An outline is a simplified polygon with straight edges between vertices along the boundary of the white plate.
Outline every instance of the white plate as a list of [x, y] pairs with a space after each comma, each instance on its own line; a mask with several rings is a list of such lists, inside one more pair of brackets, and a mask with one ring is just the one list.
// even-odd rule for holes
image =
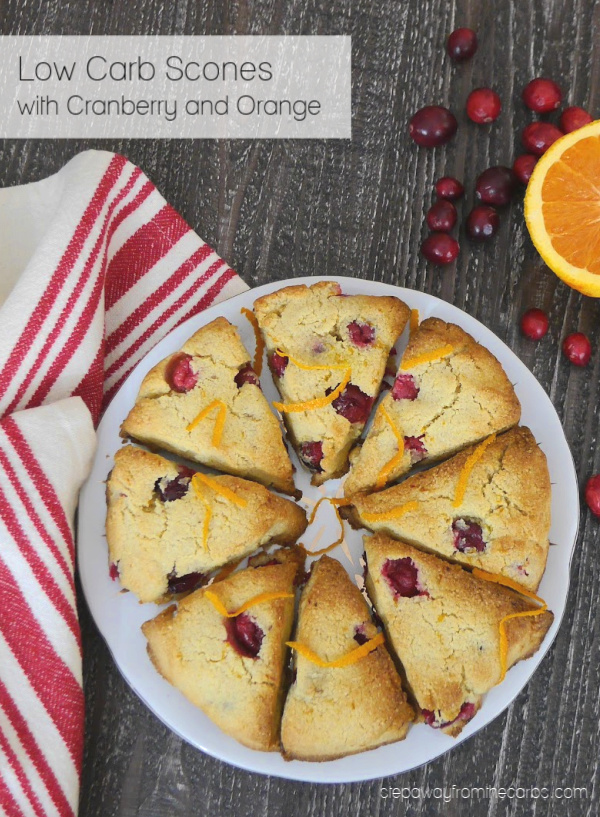
[[[481, 709], [456, 740], [423, 724], [411, 727], [406, 740], [353, 756], [325, 763], [286, 761], [277, 753], [262, 753], [246, 748], [226, 735], [156, 672], [147, 656], [140, 625], [159, 611], [154, 604], [139, 604], [132, 593], [120, 593], [120, 585], [109, 578], [105, 526], [105, 481], [113, 464], [112, 455], [121, 445], [118, 428], [133, 404], [141, 382], [147, 371], [164, 357], [180, 348], [189, 335], [221, 314], [240, 328], [242, 339], [252, 355], [255, 337], [247, 320], [240, 312], [241, 307], [251, 308], [256, 298], [290, 284], [313, 284], [317, 279], [308, 277], [269, 284], [236, 296], [197, 315], [170, 333], [141, 361], [112, 401], [98, 428], [98, 448], [90, 477], [82, 490], [79, 511], [79, 566], [84, 593], [93, 616], [121, 672], [134, 691], [162, 721], [185, 740], [214, 757], [251, 771], [293, 779], [316, 782], [348, 782], [379, 778], [407, 771], [439, 756], [471, 737], [508, 707], [533, 674], [556, 636], [565, 608], [569, 585], [570, 562], [577, 535], [579, 512], [578, 488], [573, 460], [558, 417], [546, 393], [524, 364], [488, 329], [461, 310], [430, 295], [385, 284], [348, 278], [324, 279], [339, 281], [347, 294], [395, 295], [419, 311], [421, 320], [432, 315], [461, 326], [498, 358], [513, 383], [522, 405], [522, 424], [529, 426], [547, 457], [552, 485], [552, 523], [548, 564], [539, 592], [547, 601], [556, 618], [540, 650], [531, 658], [512, 667], [503, 682], [486, 695]], [[302, 541], [315, 549], [335, 540], [340, 533], [332, 511], [326, 504]], [[346, 547], [339, 546], [333, 553], [353, 575], [360, 572], [358, 560], [362, 552], [362, 534], [346, 526]], [[309, 476], [296, 462], [296, 484], [311, 503], [325, 491], [310, 486]], [[267, 366], [263, 367], [262, 386], [268, 400], [277, 398]], [[327, 484], [327, 495], [336, 495], [340, 485], [339, 479]], [[404, 335], [397, 347], [399, 354], [407, 341]], [[311, 544], [322, 529], [319, 545]]]

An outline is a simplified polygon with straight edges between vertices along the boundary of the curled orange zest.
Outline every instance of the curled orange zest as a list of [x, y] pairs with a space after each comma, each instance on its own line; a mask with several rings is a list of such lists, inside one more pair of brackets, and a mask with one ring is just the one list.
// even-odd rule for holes
[[400, 368], [403, 370], [407, 370], [419, 365], [433, 361], [446, 356], [452, 353], [454, 349], [453, 345], [447, 344], [439, 348], [422, 354], [408, 360], [402, 361]]
[[[282, 413], [293, 413], [307, 411], [322, 408], [332, 403], [342, 392], [350, 380], [351, 376], [351, 369], [348, 368], [340, 384], [328, 395], [321, 398], [317, 398], [302, 402], [288, 404], [284, 404], [279, 402], [273, 402], [273, 406]], [[335, 368], [333, 367], [314, 367], [317, 368]]]
[[466, 490], [467, 485], [471, 472], [475, 466], [483, 456], [487, 447], [495, 442], [497, 434], [493, 434], [476, 447], [468, 457], [461, 471], [455, 492], [455, 496], [453, 502], [453, 507], [457, 508], [462, 504]]
[[502, 618], [499, 624], [500, 652], [501, 676], [498, 683], [504, 680], [507, 670], [508, 639], [506, 634], [505, 623], [512, 619], [540, 615], [548, 609], [547, 604], [543, 599], [520, 585], [515, 581], [505, 577], [489, 573], [478, 568], [474, 568], [472, 572], [475, 577], [488, 581], [509, 587], [510, 588], [540, 604], [540, 608], [509, 614]]
[[197, 474], [192, 478], [191, 483], [197, 495], [203, 504], [206, 511], [203, 524], [202, 537], [203, 548], [208, 551], [208, 535], [209, 527], [212, 515], [212, 510], [209, 502], [204, 495], [202, 490], [199, 486], [197, 481], [194, 480]]
[[343, 542], [344, 538], [344, 526], [338, 508], [342, 506], [350, 505], [351, 503], [348, 499], [340, 498], [324, 497], [319, 499], [315, 505], [308, 520], [309, 525], [313, 523], [315, 519], [317, 511], [322, 502], [326, 501], [331, 503], [334, 508], [337, 519], [340, 525], [341, 534], [339, 538], [329, 545], [316, 551], [309, 551], [301, 542], [298, 546], [303, 551], [306, 556], [314, 556], [321, 555], [331, 550]]
[[385, 512], [375, 513], [377, 512], [367, 512], [361, 513], [359, 510], [359, 515], [362, 520], [368, 524], [398, 519], [408, 513], [418, 509], [419, 501], [413, 500]]
[[332, 661], [324, 661], [314, 652], [309, 648], [304, 645], [294, 641], [286, 642], [286, 645], [297, 652], [302, 656], [318, 666], [324, 668], [342, 668], [353, 664], [365, 657], [384, 643], [384, 637], [383, 633], [379, 633], [364, 644], [352, 650], [348, 653], [340, 658]]
[[398, 444], [398, 451], [394, 457], [383, 467], [378, 475], [375, 485], [377, 489], [383, 488], [389, 476], [397, 466], [401, 464], [404, 454], [404, 438], [402, 433], [398, 428], [382, 403], [379, 409], [393, 432]]
[[186, 431], [190, 432], [212, 411], [218, 406], [219, 410], [213, 431], [212, 442], [213, 446], [218, 447], [221, 441], [225, 420], [227, 409], [226, 405], [222, 400], [216, 399], [203, 409], [186, 427]]
[[241, 614], [256, 605], [273, 600], [290, 598], [294, 598], [294, 594], [287, 592], [267, 592], [256, 595], [244, 603], [236, 611], [229, 612], [221, 600], [215, 592], [211, 590], [206, 590], [203, 595], [209, 599], [220, 614], [228, 618], [233, 618]]
[[409, 335], [412, 336], [414, 332], [415, 332], [419, 325], [419, 311], [416, 309], [411, 309], [410, 315], [409, 330]]
[[256, 317], [252, 311], [244, 307], [241, 308], [241, 312], [248, 320], [252, 326], [255, 337], [255, 351], [253, 365], [253, 370], [259, 378], [262, 372], [263, 360], [263, 354], [265, 345]]
[[242, 508], [247, 507], [247, 500], [241, 497], [214, 478], [202, 473], [195, 473], [192, 479], [192, 483], [195, 480], [208, 486], [217, 493], [238, 506]]
[[278, 348], [275, 353], [281, 357], [286, 357], [294, 365], [298, 368], [309, 371], [314, 370], [337, 370], [344, 371], [348, 368], [346, 364], [339, 364], [316, 365], [304, 363], [295, 358]]

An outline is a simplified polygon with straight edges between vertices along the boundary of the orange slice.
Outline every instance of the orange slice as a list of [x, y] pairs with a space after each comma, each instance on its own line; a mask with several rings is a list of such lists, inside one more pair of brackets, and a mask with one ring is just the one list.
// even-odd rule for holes
[[525, 198], [525, 218], [533, 243], [547, 265], [569, 286], [589, 296], [600, 297], [600, 119], [557, 140], [539, 160], [529, 182]]

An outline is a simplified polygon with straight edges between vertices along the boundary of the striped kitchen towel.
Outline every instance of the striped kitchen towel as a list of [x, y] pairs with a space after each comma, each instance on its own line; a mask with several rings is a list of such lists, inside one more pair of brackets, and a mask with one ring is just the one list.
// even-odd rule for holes
[[0, 553], [0, 814], [42, 817], [76, 815], [82, 759], [84, 718], [80, 634], [75, 603], [73, 519], [79, 489], [89, 470], [95, 447], [94, 427], [103, 408], [138, 361], [161, 337], [192, 315], [247, 288], [243, 281], [198, 237], [172, 207], [168, 205], [141, 170], [122, 157], [104, 151], [87, 151], [75, 157], [55, 176], [31, 184], [0, 190]]

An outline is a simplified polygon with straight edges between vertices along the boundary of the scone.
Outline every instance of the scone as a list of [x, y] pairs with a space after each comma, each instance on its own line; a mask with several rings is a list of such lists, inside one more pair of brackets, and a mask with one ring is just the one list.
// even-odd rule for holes
[[[552, 613], [537, 606], [535, 602], [500, 584], [473, 575], [461, 567], [381, 534], [365, 538], [367, 569], [366, 584], [368, 592], [384, 625], [392, 647], [401, 663], [410, 689], [426, 723], [455, 737], [479, 709], [483, 695], [502, 680], [505, 669], [536, 652], [553, 621]], [[501, 646], [501, 631], [506, 635], [506, 650]]]
[[304, 285], [287, 287], [259, 299], [254, 303], [254, 312], [264, 338], [270, 368], [283, 402], [275, 406], [281, 411], [289, 436], [303, 464], [313, 472], [312, 484], [319, 485], [348, 471], [348, 452], [361, 433], [380, 389], [390, 351], [411, 315], [408, 307], [397, 298], [359, 295], [343, 296], [338, 283], [320, 282], [308, 287]]
[[493, 355], [459, 327], [435, 318], [425, 320], [413, 334], [404, 353], [392, 390], [381, 401], [363, 445], [352, 457], [352, 467], [345, 484], [345, 496], [381, 488], [399, 478], [416, 463], [443, 459], [494, 433], [499, 433], [517, 424], [520, 417], [520, 405], [513, 388], [500, 364]]
[[123, 587], [135, 593], [142, 602], [160, 602], [171, 596], [195, 588], [210, 571], [229, 562], [239, 559], [272, 542], [294, 543], [307, 527], [306, 512], [293, 502], [276, 495], [257, 483], [230, 476], [205, 476], [191, 471], [160, 456], [132, 446], [126, 446], [115, 453], [115, 464], [107, 483], [108, 507], [106, 529], [111, 564], [116, 566]]
[[488, 572], [501, 574], [533, 591], [537, 589], [545, 569], [549, 546], [551, 488], [546, 458], [528, 428], [517, 427], [496, 438], [492, 437], [475, 446], [470, 447], [443, 463], [408, 478], [399, 484], [377, 493], [354, 495], [350, 519], [353, 525], [387, 533], [394, 537], [434, 552], [470, 567], [478, 567]]
[[220, 317], [197, 331], [184, 345], [181, 350], [160, 362], [144, 378], [134, 406], [121, 427], [121, 436], [138, 440], [152, 447], [165, 449], [191, 460], [231, 474], [255, 480], [285, 493], [295, 495], [291, 462], [283, 441], [280, 427], [263, 394], [250, 362], [250, 356], [241, 341], [237, 331], [226, 319]]
[[[285, 758], [312, 761], [325, 761], [372, 749], [404, 738], [414, 714], [402, 690], [400, 678], [384, 645], [380, 645], [348, 666], [319, 667], [301, 652], [294, 651], [295, 679], [286, 698], [281, 730], [282, 748]], [[377, 628], [372, 622], [369, 609], [362, 595], [339, 562], [324, 555], [313, 565], [310, 578], [302, 593], [295, 641], [309, 649], [327, 663], [349, 655], [378, 636]]]
[[244, 569], [219, 582], [196, 591], [143, 625], [142, 629], [148, 641], [148, 653], [157, 670], [226, 733], [248, 747], [263, 751], [278, 751], [285, 664], [294, 611], [294, 583], [297, 565], [291, 561], [283, 564]]

